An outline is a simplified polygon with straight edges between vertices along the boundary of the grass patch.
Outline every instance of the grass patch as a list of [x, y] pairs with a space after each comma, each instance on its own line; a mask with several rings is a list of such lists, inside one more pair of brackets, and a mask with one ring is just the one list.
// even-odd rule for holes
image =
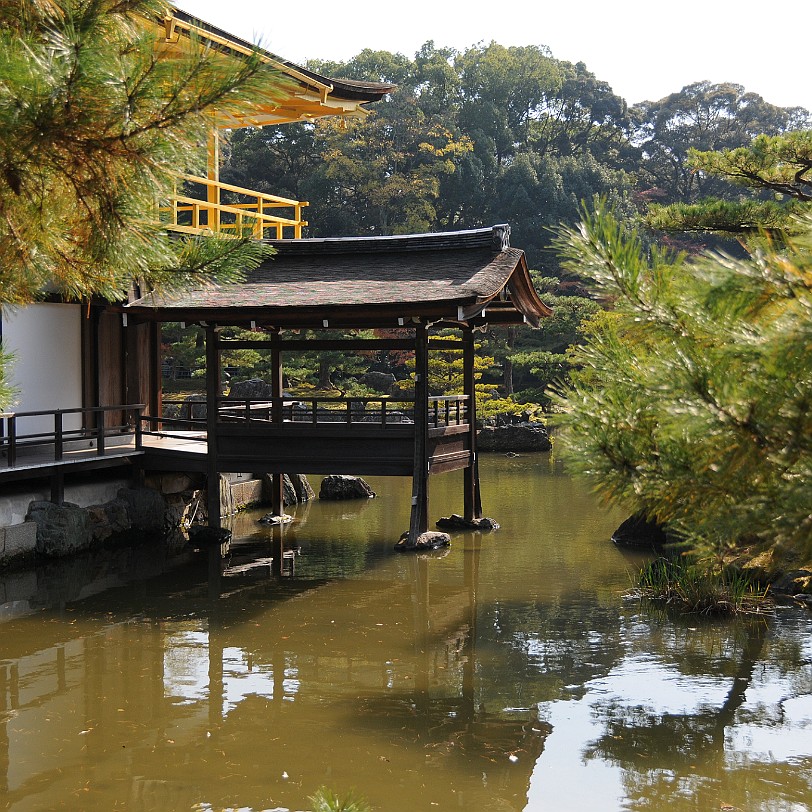
[[728, 569], [714, 571], [688, 560], [660, 558], [646, 564], [640, 571], [637, 586], [631, 593], [636, 597], [681, 613], [711, 615], [762, 614], [772, 605], [768, 595], [768, 588], [759, 588], [740, 572]]
[[371, 807], [363, 799], [358, 797], [351, 791], [346, 795], [340, 796], [328, 788], [322, 787], [309, 799], [313, 804], [313, 812], [371, 812]]

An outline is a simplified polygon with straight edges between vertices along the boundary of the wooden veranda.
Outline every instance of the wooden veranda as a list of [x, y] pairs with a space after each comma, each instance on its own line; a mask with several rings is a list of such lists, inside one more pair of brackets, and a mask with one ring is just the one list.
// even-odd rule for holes
[[[507, 226], [472, 231], [398, 237], [273, 241], [277, 255], [252, 273], [245, 284], [201, 289], [170, 299], [149, 295], [121, 309], [128, 323], [194, 322], [204, 327], [206, 344], [206, 418], [190, 414], [169, 421], [162, 415], [160, 390], [149, 392], [145, 436], [158, 432], [170, 437], [178, 428], [205, 436], [206, 452], [201, 459], [211, 485], [226, 471], [273, 474], [273, 511], [282, 513], [282, 474], [289, 472], [411, 476], [413, 480], [409, 543], [428, 529], [429, 475], [464, 469], [464, 512], [468, 521], [482, 516], [478, 474], [474, 361], [474, 330], [487, 324], [536, 323], [550, 312], [534, 292], [522, 250], [509, 247]], [[283, 354], [300, 351], [406, 351], [415, 354], [414, 397], [324, 398], [289, 398], [283, 394]], [[271, 398], [260, 401], [223, 397], [222, 354], [228, 350], [268, 351], [271, 358]], [[428, 388], [429, 354], [434, 349], [463, 351], [463, 392], [431, 397]], [[296, 334], [302, 330], [354, 330], [398, 328], [397, 338], [302, 339]], [[226, 325], [253, 328], [257, 340], [227, 340], [220, 335]], [[177, 454], [150, 454], [146, 462], [153, 468], [179, 468]], [[210, 524], [219, 524], [219, 488], [208, 487]], [[459, 340], [430, 334], [441, 327], [459, 330]], [[157, 357], [139, 359], [155, 370]]]

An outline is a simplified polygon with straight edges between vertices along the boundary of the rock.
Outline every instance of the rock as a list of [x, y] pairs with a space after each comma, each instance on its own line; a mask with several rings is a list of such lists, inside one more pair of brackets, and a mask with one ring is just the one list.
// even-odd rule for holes
[[[283, 506], [287, 507], [315, 499], [315, 492], [304, 474], [283, 474]], [[273, 474], [262, 474], [263, 488], [263, 500], [267, 502], [271, 500]]]
[[289, 477], [293, 487], [298, 502], [302, 503], [314, 500], [316, 495], [306, 476], [302, 474], [290, 474]]
[[132, 528], [145, 533], [152, 533], [163, 534], [166, 529], [167, 521], [166, 517], [168, 506], [165, 498], [156, 490], [149, 488], [121, 488], [118, 493], [118, 499], [126, 504]]
[[407, 530], [401, 537], [394, 547], [395, 551], [408, 552], [419, 552], [429, 550], [436, 550], [450, 546], [450, 536], [446, 533], [435, 531], [428, 531], [421, 534], [416, 539], [414, 544], [409, 544], [409, 534]]
[[478, 433], [477, 445], [479, 450], [484, 451], [510, 452], [525, 451], [548, 451], [552, 447], [547, 430], [543, 424], [536, 422], [525, 422], [516, 424], [489, 426], [484, 426]]
[[812, 595], [812, 571], [803, 569], [786, 572], [774, 580], [771, 585], [771, 590], [776, 593], [792, 595], [795, 596], [803, 594], [808, 594]]
[[230, 542], [232, 535], [231, 531], [225, 528], [217, 528], [201, 525], [189, 527], [188, 533], [190, 541], [196, 545], [221, 545]]
[[193, 490], [202, 484], [200, 476], [196, 477], [190, 474], [175, 472], [168, 472], [166, 473], [154, 474], [147, 477], [147, 485], [159, 491], [165, 495], [177, 494]]
[[319, 499], [330, 500], [341, 500], [374, 498], [375, 494], [367, 483], [360, 477], [341, 475], [331, 475], [324, 478], [321, 483], [319, 495]]
[[395, 383], [395, 377], [393, 374], [374, 371], [371, 371], [364, 374], [361, 378], [362, 383], [377, 393], [388, 394]]
[[298, 504], [298, 497], [289, 474], [285, 474], [283, 477], [282, 487], [283, 493], [283, 506], [288, 506]]
[[229, 391], [228, 398], [233, 399], [253, 400], [266, 401], [272, 399], [272, 388], [270, 383], [258, 378], [252, 378], [247, 380], [232, 382]]
[[632, 548], [659, 549], [674, 539], [669, 538], [664, 529], [658, 522], [646, 518], [644, 514], [638, 513], [628, 518], [616, 529], [611, 538], [612, 542], [621, 547]]
[[293, 517], [287, 514], [276, 514], [268, 513], [257, 521], [261, 524], [275, 526], [289, 523], [289, 522], [293, 521]]
[[436, 523], [437, 528], [452, 529], [494, 530], [501, 526], [493, 519], [485, 517], [469, 520], [458, 514], [452, 514], [451, 516], [440, 518]]
[[90, 506], [86, 509], [90, 519], [92, 542], [104, 542], [116, 536], [120, 536], [130, 530], [131, 524], [127, 503], [119, 499], [99, 505]]
[[92, 540], [91, 520], [88, 511], [74, 504], [66, 503], [59, 505], [46, 501], [31, 501], [25, 521], [32, 521], [37, 524], [36, 543], [36, 554], [49, 557], [60, 557], [74, 554], [90, 547]]

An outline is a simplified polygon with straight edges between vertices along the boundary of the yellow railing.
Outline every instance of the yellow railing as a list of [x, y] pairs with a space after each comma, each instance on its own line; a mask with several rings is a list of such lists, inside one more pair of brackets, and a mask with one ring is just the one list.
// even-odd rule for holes
[[[221, 233], [264, 239], [302, 238], [302, 228], [308, 224], [302, 217], [303, 208], [310, 204], [304, 202], [262, 193], [204, 178], [178, 173], [174, 193], [170, 199], [170, 204], [160, 208], [161, 217], [169, 230], [190, 234]], [[225, 204], [220, 201], [224, 190], [237, 196], [237, 201]], [[268, 212], [287, 209], [291, 216], [283, 217]], [[202, 197], [193, 197], [194, 187], [202, 188]], [[178, 187], [185, 182], [187, 194], [180, 194]]]

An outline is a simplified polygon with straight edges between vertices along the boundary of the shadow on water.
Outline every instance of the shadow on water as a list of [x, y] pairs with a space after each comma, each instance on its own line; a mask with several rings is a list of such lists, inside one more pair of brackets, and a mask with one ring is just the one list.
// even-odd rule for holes
[[[393, 552], [393, 543], [408, 523], [408, 481], [376, 480], [377, 500], [299, 506], [290, 525], [273, 528], [256, 523], [263, 510], [237, 516], [231, 547], [194, 550], [180, 544], [113, 550], [0, 579], [0, 801], [0, 809], [167, 810], [306, 809], [309, 797], [322, 784], [340, 792], [354, 788], [378, 810], [695, 809], [729, 805], [767, 810], [795, 809], [812, 786], [810, 630], [806, 615], [785, 613], [768, 626], [685, 622], [649, 615], [620, 598], [639, 559], [626, 560], [607, 540], [622, 516], [603, 510], [546, 455], [483, 459], [483, 494], [487, 509], [503, 526], [497, 533], [459, 533], [442, 554], [410, 556]], [[461, 489], [451, 474], [431, 484], [436, 516], [460, 511]]]

